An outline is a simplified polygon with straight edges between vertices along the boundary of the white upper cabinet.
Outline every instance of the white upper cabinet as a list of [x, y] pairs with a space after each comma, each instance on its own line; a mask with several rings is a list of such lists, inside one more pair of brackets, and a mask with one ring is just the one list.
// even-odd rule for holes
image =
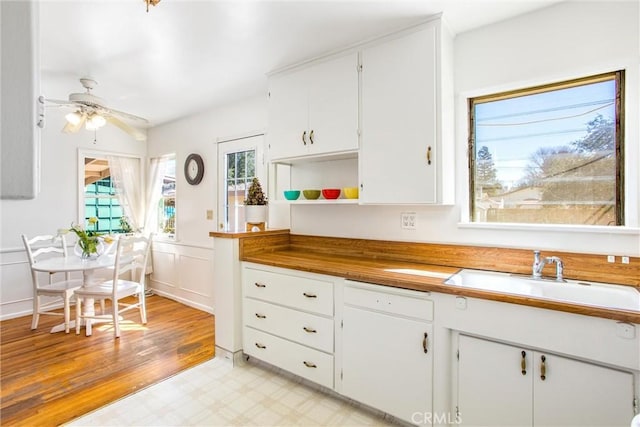
[[440, 20], [434, 20], [414, 29], [401, 33], [362, 50], [361, 95], [361, 144], [359, 168], [361, 189], [360, 194], [360, 203], [393, 204], [453, 204], [453, 102], [451, 52], [452, 40]]
[[309, 65], [295, 70], [273, 75], [269, 80], [269, 125], [268, 140], [270, 160], [274, 161], [358, 151], [358, 58], [356, 52]]

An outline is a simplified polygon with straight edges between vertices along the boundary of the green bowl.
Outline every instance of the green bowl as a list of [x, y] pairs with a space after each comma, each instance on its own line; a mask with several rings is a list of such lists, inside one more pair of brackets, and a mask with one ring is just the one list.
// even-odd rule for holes
[[298, 199], [300, 195], [300, 191], [298, 190], [285, 190], [284, 193], [285, 198], [288, 200], [296, 200]]
[[319, 198], [321, 193], [321, 191], [320, 190], [310, 189], [308, 190], [303, 190], [303, 194], [306, 200], [315, 200]]

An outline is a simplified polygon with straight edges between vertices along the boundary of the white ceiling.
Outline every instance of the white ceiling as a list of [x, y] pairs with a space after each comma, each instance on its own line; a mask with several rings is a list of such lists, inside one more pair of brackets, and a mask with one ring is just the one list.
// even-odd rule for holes
[[440, 0], [404, 1], [400, 0], [356, 1], [265, 1], [163, 0], [147, 13], [144, 0], [42, 0], [40, 6], [41, 66], [42, 91], [47, 98], [66, 99], [69, 93], [83, 91], [78, 79], [87, 75], [99, 81], [94, 93], [103, 98], [109, 107], [147, 118], [156, 125], [243, 98], [266, 92], [266, 72], [416, 23], [442, 11], [452, 30], [458, 33], [556, 3], [558, 0]]

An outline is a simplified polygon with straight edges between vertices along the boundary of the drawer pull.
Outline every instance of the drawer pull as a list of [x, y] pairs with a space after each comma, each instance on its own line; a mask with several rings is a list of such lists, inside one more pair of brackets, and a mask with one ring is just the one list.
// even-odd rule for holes
[[317, 368], [317, 365], [311, 362], [305, 361], [303, 361], [304, 365], [309, 368]]
[[526, 352], [524, 351], [521, 352], [522, 357], [521, 362], [521, 371], [522, 375], [526, 375]]
[[255, 316], [260, 319], [266, 319], [266, 315], [261, 314], [259, 313], [255, 313]]
[[422, 344], [423, 348], [425, 354], [428, 353], [428, 347], [427, 349], [428, 343], [428, 334], [429, 333], [425, 332], [423, 338]]
[[261, 288], [265, 288], [266, 286], [267, 285], [257, 282], [254, 283], [256, 287]]
[[308, 298], [317, 298], [317, 295], [310, 293], [304, 292], [303, 295]]
[[317, 330], [309, 327], [304, 326], [306, 327], [303, 327], [303, 330], [308, 333], [317, 333]]
[[255, 345], [257, 348], [262, 349], [266, 349], [266, 346], [257, 342], [256, 341]]
[[543, 354], [541, 357], [540, 376], [541, 380], [543, 380], [543, 382], [546, 378], [546, 358]]

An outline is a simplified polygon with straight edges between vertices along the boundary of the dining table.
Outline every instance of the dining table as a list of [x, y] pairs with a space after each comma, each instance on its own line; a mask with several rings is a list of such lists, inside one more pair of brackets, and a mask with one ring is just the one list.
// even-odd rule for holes
[[[104, 281], [104, 278], [96, 277], [96, 270], [103, 269], [113, 268], [115, 264], [115, 254], [104, 254], [96, 258], [88, 259], [84, 259], [80, 256], [72, 255], [65, 257], [54, 257], [42, 260], [34, 264], [32, 268], [37, 271], [53, 273], [74, 272], [82, 272], [83, 279], [82, 286], [85, 287]], [[83, 309], [83, 314], [91, 315], [95, 315], [94, 299], [85, 298]], [[51, 333], [59, 332], [65, 330], [65, 325], [63, 323], [52, 327]], [[86, 335], [91, 335], [91, 325], [92, 321], [85, 319]], [[75, 327], [75, 320], [70, 321], [70, 327]]]

